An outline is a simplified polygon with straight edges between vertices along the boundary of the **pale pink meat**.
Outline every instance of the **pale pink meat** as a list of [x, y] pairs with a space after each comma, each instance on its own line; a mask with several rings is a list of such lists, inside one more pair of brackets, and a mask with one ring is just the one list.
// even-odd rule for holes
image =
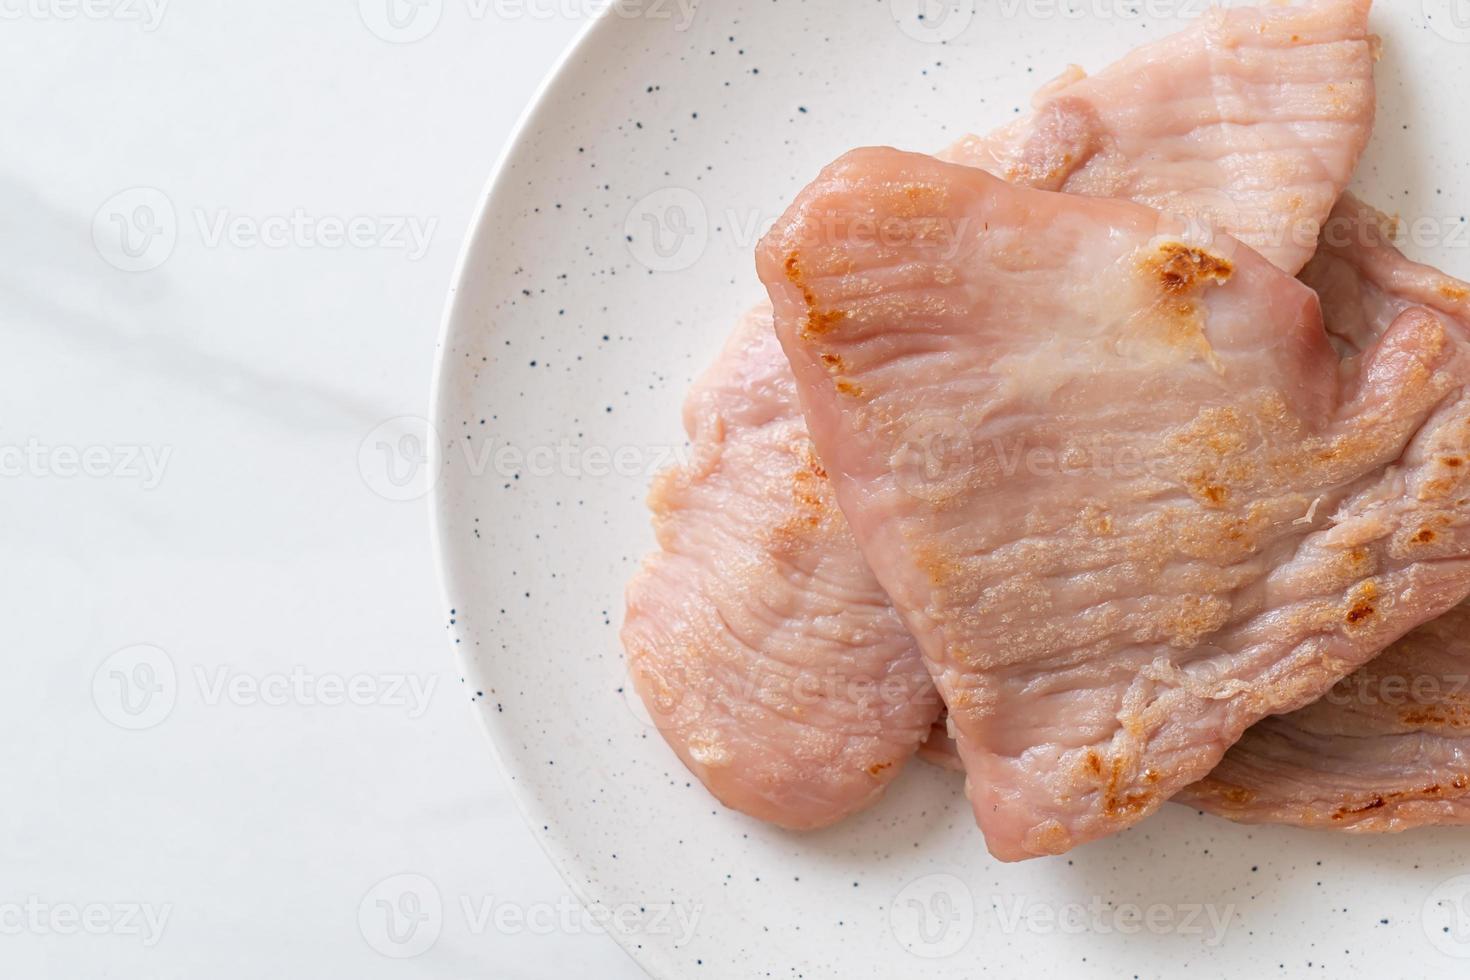
[[[1175, 796], [1174, 801], [1242, 822], [1280, 823], [1353, 832], [1398, 832], [1422, 826], [1470, 823], [1470, 605], [1463, 605], [1415, 631], [1335, 686], [1325, 697], [1294, 713], [1266, 718], [1251, 727], [1209, 776]], [[1392, 243], [1396, 222], [1347, 194], [1335, 209], [1322, 235], [1322, 245], [1300, 277], [1319, 293], [1329, 334], [1345, 355], [1362, 353], [1409, 307], [1420, 304], [1464, 325], [1470, 325], [1470, 285], [1406, 259]], [[920, 751], [921, 758], [943, 768], [963, 772], [956, 746], [942, 717]]]
[[[1395, 832], [1426, 825], [1470, 823], [1470, 604], [1418, 629], [1332, 689], [1326, 697], [1295, 712], [1263, 720], [1249, 729], [1205, 780], [1185, 790], [1175, 800], [1239, 821], [1284, 823], [1361, 832]], [[1421, 305], [1470, 332], [1470, 285], [1408, 260], [1392, 245], [1392, 221], [1348, 195], [1338, 206], [1324, 232], [1322, 246], [1301, 277], [1320, 293], [1327, 323], [1342, 349], [1350, 353], [1369, 349], [1405, 310]], [[1421, 527], [1415, 542], [1428, 546], [1470, 523], [1470, 513], [1459, 499], [1457, 507], [1438, 513]]]
[[1373, 72], [1378, 42], [1368, 31], [1369, 0], [1318, 0], [1304, 4], [1211, 10], [1189, 29], [1138, 49], [1091, 78], [1074, 69], [1037, 94], [1033, 114], [990, 135], [960, 141], [940, 158], [978, 167], [1014, 183], [1088, 196], [1129, 199], [1187, 220], [1197, 220], [1228, 231], [1286, 271], [1296, 273], [1315, 252], [1320, 226], [1350, 179], [1371, 132], [1375, 108]]
[[866, 566], [839, 511], [801, 420], [792, 376], [772, 330], [768, 306], [747, 315], [714, 366], [696, 383], [685, 405], [685, 423], [695, 454], [691, 464], [659, 474], [649, 498], [660, 546], [630, 584], [623, 636], [632, 678], [659, 730], [692, 772], [726, 805], [794, 830], [824, 826], [871, 803], [927, 735], [941, 704], [910, 636]]
[[1008, 861], [1062, 851], [1133, 824], [1210, 769], [1253, 721], [1307, 704], [1407, 632], [1470, 595], [1470, 531], [1443, 520], [1464, 506], [1470, 445], [1470, 351], [1457, 326], [1420, 307], [1404, 312], [1366, 354], [1339, 367], [1311, 290], [1227, 238], [1187, 242], [1142, 206], [1018, 188], [976, 170], [885, 148], [848, 153], [807, 188], [758, 248], [758, 269], [774, 304], [777, 332], [794, 370], [810, 434], [864, 555], [916, 639], [951, 712], [975, 813], [993, 854]]
[[1470, 605], [1464, 605], [1416, 630], [1334, 687], [1324, 698], [1296, 712], [1263, 720], [1250, 728], [1206, 779], [1180, 793], [1174, 800], [1239, 822], [1287, 824], [1352, 832], [1397, 832], [1424, 826], [1470, 824]]
[[[797, 829], [827, 825], [873, 802], [918, 746], [941, 707], [907, 633], [894, 613], [869, 607], [881, 590], [867, 569], [819, 472], [794, 397], [794, 383], [770, 327], [768, 307], [751, 313], [689, 398], [685, 417], [697, 462], [660, 477], [651, 497], [661, 548], [631, 582], [623, 636], [633, 683], [671, 747], [723, 803], [764, 819]], [[1075, 72], [1038, 94], [1035, 114], [988, 139], [966, 138], [945, 153], [952, 159], [1003, 170], [1012, 181], [1139, 197], [1228, 230], [1254, 234], [1261, 174], [1300, 176], [1291, 228], [1317, 226], [1330, 203], [1321, 190], [1345, 186], [1371, 128], [1373, 48], [1364, 0], [1318, 0], [1293, 7], [1244, 8], [1210, 16], [1176, 36], [1148, 45], [1091, 80], [1076, 83]], [[827, 691], [820, 704], [771, 708], [796, 689]], [[1177, 78], [1212, 72], [1215, 104]], [[886, 700], [865, 729], [857, 725], [876, 689]], [[1231, 139], [1239, 165], [1221, 165], [1221, 137]], [[823, 580], [793, 573], [792, 568], [819, 564]], [[1300, 264], [1294, 249], [1277, 249], [1273, 259]], [[1262, 81], [1265, 72], [1291, 83], [1273, 88]], [[841, 588], [856, 598], [851, 611], [840, 606]], [[1241, 183], [1203, 186], [1208, 177]], [[811, 523], [813, 505], [825, 516]]]

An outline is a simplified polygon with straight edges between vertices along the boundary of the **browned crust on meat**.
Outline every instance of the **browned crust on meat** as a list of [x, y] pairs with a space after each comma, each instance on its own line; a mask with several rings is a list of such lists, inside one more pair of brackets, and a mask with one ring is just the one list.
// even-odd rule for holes
[[1376, 583], [1370, 580], [1362, 583], [1349, 598], [1349, 608], [1345, 616], [1345, 621], [1348, 626], [1366, 628], [1377, 614], [1378, 610], [1376, 604], [1379, 597], [1379, 591]]
[[1391, 805], [1410, 801], [1444, 799], [1458, 795], [1470, 787], [1470, 779], [1464, 776], [1456, 776], [1449, 788], [1437, 783], [1419, 789], [1395, 791], [1379, 794], [1360, 804], [1338, 807], [1331, 815], [1331, 820], [1340, 821], [1374, 811]]
[[[1103, 814], [1110, 818], [1121, 818], [1135, 814], [1147, 807], [1155, 800], [1155, 794], [1149, 790], [1120, 794], [1120, 787], [1126, 782], [1125, 764], [1123, 758], [1113, 755], [1106, 767], [1098, 750], [1089, 749], [1085, 758], [1085, 763], [1089, 771], [1101, 780], [1106, 772], [1106, 782], [1103, 789]], [[1159, 782], [1159, 773], [1147, 769], [1143, 774], [1145, 781], [1151, 784]]]
[[810, 446], [805, 449], [804, 463], [792, 471], [792, 496], [798, 512], [772, 530], [772, 540], [779, 542], [799, 542], [804, 540], [804, 535], [821, 527], [823, 523], [834, 515], [826, 473]]
[[1216, 794], [1220, 799], [1237, 806], [1243, 806], [1248, 804], [1256, 798], [1256, 794], [1247, 788], [1221, 783], [1216, 788]]
[[1153, 273], [1164, 293], [1175, 296], [1185, 296], [1206, 283], [1224, 284], [1233, 276], [1234, 266], [1228, 260], [1196, 247], [1179, 242], [1166, 242], [1159, 246], [1158, 252], [1146, 261], [1146, 267]]
[[843, 311], [824, 311], [820, 310], [814, 293], [806, 282], [801, 268], [799, 253], [793, 250], [787, 257], [784, 266], [787, 279], [800, 290], [808, 311], [801, 335], [806, 339], [813, 339], [829, 332], [846, 317]]
[[1142, 251], [1137, 261], [1137, 268], [1144, 288], [1153, 300], [1144, 299], [1145, 307], [1135, 319], [1137, 329], [1165, 347], [1191, 353], [1219, 368], [1219, 363], [1205, 333], [1205, 320], [1199, 304], [1199, 294], [1207, 286], [1225, 284], [1233, 276], [1234, 266], [1226, 259], [1182, 242], [1170, 241]]

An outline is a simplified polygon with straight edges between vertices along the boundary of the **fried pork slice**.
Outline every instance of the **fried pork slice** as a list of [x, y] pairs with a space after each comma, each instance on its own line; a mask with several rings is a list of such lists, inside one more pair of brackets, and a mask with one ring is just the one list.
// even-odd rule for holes
[[[1360, 832], [1395, 832], [1427, 825], [1470, 823], [1470, 605], [1463, 606], [1420, 628], [1336, 686], [1323, 699], [1290, 714], [1265, 719], [1250, 728], [1206, 779], [1182, 792], [1176, 800], [1238, 821], [1283, 823]], [[1325, 319], [1336, 343], [1349, 354], [1368, 350], [1407, 310], [1424, 306], [1464, 330], [1470, 323], [1470, 285], [1406, 259], [1393, 244], [1394, 222], [1349, 195], [1339, 204], [1323, 234], [1321, 248], [1301, 277], [1320, 292]], [[1470, 522], [1470, 503], [1465, 494], [1443, 496], [1446, 485], [1421, 488], [1420, 499], [1433, 506], [1403, 549], [1429, 556]], [[1470, 459], [1447, 455], [1443, 464], [1470, 468]]]
[[991, 135], [959, 141], [942, 158], [983, 169], [1014, 183], [1077, 194], [1134, 200], [1186, 221], [1225, 230], [1288, 272], [1297, 273], [1315, 251], [1322, 222], [1350, 180], [1370, 136], [1375, 114], [1374, 68], [1379, 43], [1368, 31], [1369, 0], [1317, 0], [1300, 4], [1212, 10], [1186, 30], [1141, 47], [1093, 77], [1074, 69], [1037, 94], [1032, 114]]
[[884, 148], [848, 153], [806, 189], [758, 248], [758, 269], [774, 304], [777, 333], [793, 367], [809, 432], [864, 556], [916, 639], [950, 711], [976, 816], [994, 855], [1009, 860], [1056, 853], [1131, 825], [1212, 768], [1252, 722], [1306, 705], [1400, 637], [1470, 596], [1470, 532], [1439, 521], [1467, 495], [1470, 355], [1458, 326], [1419, 306], [1403, 313], [1366, 354], [1339, 365], [1311, 290], [1228, 238], [1201, 245], [1162, 231], [1159, 214], [1139, 205], [1017, 188], [980, 171]]
[[[809, 500], [832, 501], [793, 399], [764, 399], [760, 413], [745, 412], [749, 398], [731, 389], [737, 379], [758, 379], [763, 390], [794, 390], [765, 308], [750, 315], [689, 399], [686, 416], [698, 459], [717, 457], [721, 465], [686, 467], [660, 478], [651, 498], [661, 549], [633, 579], [624, 635], [632, 682], [676, 752], [725, 804], [788, 827], [821, 827], [872, 803], [919, 743], [914, 733], [941, 710], [912, 643], [901, 643], [897, 617], [860, 604], [848, 612], [835, 608], [822, 580], [790, 573], [793, 562], [834, 566], [855, 596], [881, 593], [830, 505], [821, 521], [811, 522]], [[1245, 8], [1212, 15], [1176, 36], [1150, 44], [1083, 84], [1074, 72], [1040, 92], [1034, 119], [1010, 125], [989, 139], [966, 138], [946, 152], [952, 160], [995, 168], [1013, 181], [1142, 199], [1169, 209], [1174, 219], [1260, 237], [1257, 184], [1269, 159], [1275, 176], [1316, 174], [1306, 191], [1273, 215], [1290, 214], [1310, 238], [1349, 175], [1371, 127], [1373, 46], [1366, 29], [1368, 4], [1359, 0], [1318, 0], [1298, 7]], [[801, 722], [741, 701], [774, 681], [776, 688], [829, 691], [821, 711]], [[719, 526], [727, 512], [742, 515], [734, 556], [699, 554], [701, 535], [683, 529]], [[886, 704], [858, 734], [844, 737], [880, 682], [890, 698], [910, 696], [912, 705]], [[1187, 74], [1203, 70], [1218, 77], [1191, 80], [1196, 98], [1184, 99], [1171, 59]], [[849, 654], [848, 645], [868, 642], [893, 659]], [[770, 746], [792, 746], [799, 761], [783, 758], [783, 749], [762, 761], [754, 756]], [[802, 492], [774, 493], [773, 482], [801, 480]], [[813, 727], [840, 717], [844, 728], [824, 737]], [[1299, 266], [1306, 256], [1280, 249], [1272, 257]], [[700, 708], [671, 713], [666, 706], [685, 701]], [[1227, 145], [1238, 166], [1218, 160]], [[1209, 178], [1244, 182], [1206, 187]], [[798, 654], [803, 637], [819, 637]], [[820, 637], [847, 636], [836, 645]]]
[[660, 547], [630, 584], [623, 634], [631, 675], [657, 727], [691, 771], [726, 805], [787, 828], [808, 829], [827, 825], [870, 804], [927, 736], [941, 704], [912, 639], [861, 557], [810, 444], [796, 401], [795, 384], [764, 307], [748, 315], [713, 368], [695, 385], [685, 406], [685, 423], [695, 454], [690, 464], [659, 474], [650, 496]]

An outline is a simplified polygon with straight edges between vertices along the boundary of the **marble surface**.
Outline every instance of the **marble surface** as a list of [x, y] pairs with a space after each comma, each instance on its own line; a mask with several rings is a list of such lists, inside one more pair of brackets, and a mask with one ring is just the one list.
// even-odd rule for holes
[[370, 438], [388, 419], [423, 415], [444, 291], [483, 182], [521, 109], [592, 4], [439, 2], [389, 9], [387, 0], [324, 3], [137, 0], [33, 0], [6, 6], [0, 51], [13, 96], [0, 103], [1, 320], [6, 346], [0, 361], [0, 602], [5, 610], [6, 681], [1, 687], [0, 974], [17, 977], [641, 977], [640, 971], [581, 915], [512, 805], [460, 686], [447, 643], [423, 500], [400, 500]]

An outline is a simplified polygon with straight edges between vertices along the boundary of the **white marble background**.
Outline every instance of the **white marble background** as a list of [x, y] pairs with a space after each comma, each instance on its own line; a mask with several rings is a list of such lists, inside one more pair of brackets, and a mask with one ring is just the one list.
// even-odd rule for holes
[[[348, 977], [631, 978], [642, 975], [610, 940], [569, 909], [572, 900], [516, 813], [457, 680], [444, 629], [423, 501], [389, 502], [360, 473], [359, 446], [384, 419], [425, 413], [438, 319], [455, 257], [484, 180], [521, 109], [594, 0], [5, 0], [0, 5], [0, 227], [0, 602], [5, 669], [0, 704], [0, 974], [9, 977]], [[399, 873], [427, 876], [444, 904], [437, 939], [423, 954], [383, 942], [374, 885]], [[441, 8], [437, 28], [412, 44], [384, 26], [388, 3]]]

